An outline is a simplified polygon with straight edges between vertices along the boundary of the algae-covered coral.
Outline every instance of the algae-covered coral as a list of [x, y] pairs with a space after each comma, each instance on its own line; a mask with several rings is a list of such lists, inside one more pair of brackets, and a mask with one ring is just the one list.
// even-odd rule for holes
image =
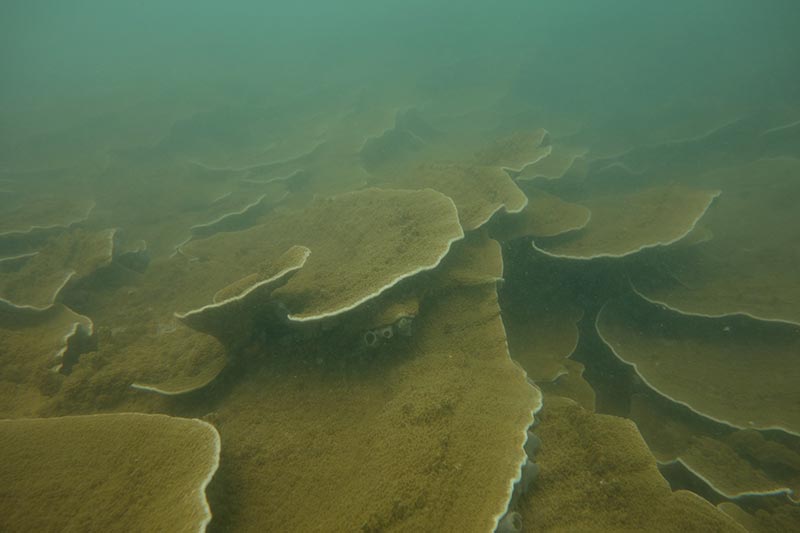
[[[800, 528], [800, 402], [797, 196], [800, 191], [800, 104], [785, 78], [767, 75], [780, 59], [762, 49], [794, 32], [786, 28], [764, 40], [727, 36], [750, 80], [713, 78], [724, 55], [684, 44], [708, 33], [693, 25], [703, 19], [723, 31], [713, 2], [696, 5], [665, 35], [654, 24], [630, 24], [635, 2], [573, 6], [511, 2], [499, 8], [470, 2], [448, 9], [435, 2], [359, 3], [228, 8], [236, 15], [198, 24], [202, 1], [177, 17], [136, 11], [129, 20], [153, 39], [152, 49], [129, 48], [132, 56], [163, 56], [169, 73], [145, 67], [105, 80], [106, 70], [18, 71], [0, 93], [0, 503], [0, 529], [12, 531], [423, 531], [505, 533], [524, 531], [791, 531]], [[28, 38], [9, 30], [10, 55], [74, 46], [80, 40], [55, 28], [87, 27], [96, 19], [78, 11], [80, 22], [44, 26]], [[673, 45], [687, 53], [680, 76], [659, 58]], [[101, 76], [110, 86], [69, 90], [56, 73], [87, 83]], [[660, 24], [674, 6], [648, 4]], [[745, 32], [775, 15], [760, 8]], [[603, 37], [584, 47], [570, 42], [594, 32]], [[45, 97], [27, 89], [41, 73]], [[104, 52], [88, 32], [89, 58]], [[125, 29], [117, 17], [102, 35]], [[127, 54], [114, 55], [113, 65], [129, 65]], [[166, 46], [154, 27], [176, 37]], [[795, 72], [795, 57], [780, 72]]]
[[0, 421], [0, 444], [4, 459], [0, 472], [3, 488], [3, 511], [0, 523], [6, 531], [107, 531], [118, 530], [163, 531], [196, 531], [205, 529], [212, 516], [203, 491], [218, 467], [220, 446], [219, 435], [212, 425], [199, 420], [131, 413]]

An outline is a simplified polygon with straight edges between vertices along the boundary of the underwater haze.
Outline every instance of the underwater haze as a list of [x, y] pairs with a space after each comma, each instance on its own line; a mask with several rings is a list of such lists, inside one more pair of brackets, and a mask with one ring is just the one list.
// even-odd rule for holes
[[800, 530], [800, 56], [800, 3], [786, 0], [544, 1], [194, 1], [6, 0], [0, 11], [0, 531], [420, 532], [621, 531], [776, 532]]

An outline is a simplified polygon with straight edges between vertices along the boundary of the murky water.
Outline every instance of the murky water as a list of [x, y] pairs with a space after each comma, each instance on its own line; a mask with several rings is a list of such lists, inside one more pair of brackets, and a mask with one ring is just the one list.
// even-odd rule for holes
[[43, 2], [6, 2], [0, 9], [0, 447], [0, 531], [796, 531], [800, 526], [800, 127], [798, 6], [789, 1], [611, 2], [308, 2], [292, 5], [269, 2]]

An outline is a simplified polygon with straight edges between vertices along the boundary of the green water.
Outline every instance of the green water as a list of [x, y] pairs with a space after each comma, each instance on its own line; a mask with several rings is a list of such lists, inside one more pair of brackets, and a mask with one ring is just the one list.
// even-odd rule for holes
[[[7, 531], [376, 531], [793, 531], [800, 529], [800, 133], [800, 5], [789, 0], [567, 1], [209, 2], [7, 0], [0, 8], [0, 447], [11, 460], [0, 466], [0, 530]], [[122, 418], [81, 418], [82, 438], [49, 418], [133, 412], [203, 420], [185, 444], [155, 417], [141, 423], [148, 445], [119, 430]], [[76, 447], [73, 457], [46, 446], [61, 439]], [[182, 446], [190, 446], [199, 459], [179, 462]]]

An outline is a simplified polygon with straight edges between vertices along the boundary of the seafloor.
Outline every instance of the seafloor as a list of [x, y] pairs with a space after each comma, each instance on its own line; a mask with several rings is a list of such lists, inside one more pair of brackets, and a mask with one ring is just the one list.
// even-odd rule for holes
[[336, 85], [275, 93], [195, 91], [172, 96], [140, 94], [92, 104], [92, 114], [49, 111], [4, 144], [0, 188], [0, 419], [0, 531], [455, 531], [799, 531], [800, 525], [800, 317], [800, 106], [673, 102], [620, 123], [607, 116], [540, 107], [513, 89], [508, 77], [486, 75], [469, 90], [406, 77], [378, 86]]

